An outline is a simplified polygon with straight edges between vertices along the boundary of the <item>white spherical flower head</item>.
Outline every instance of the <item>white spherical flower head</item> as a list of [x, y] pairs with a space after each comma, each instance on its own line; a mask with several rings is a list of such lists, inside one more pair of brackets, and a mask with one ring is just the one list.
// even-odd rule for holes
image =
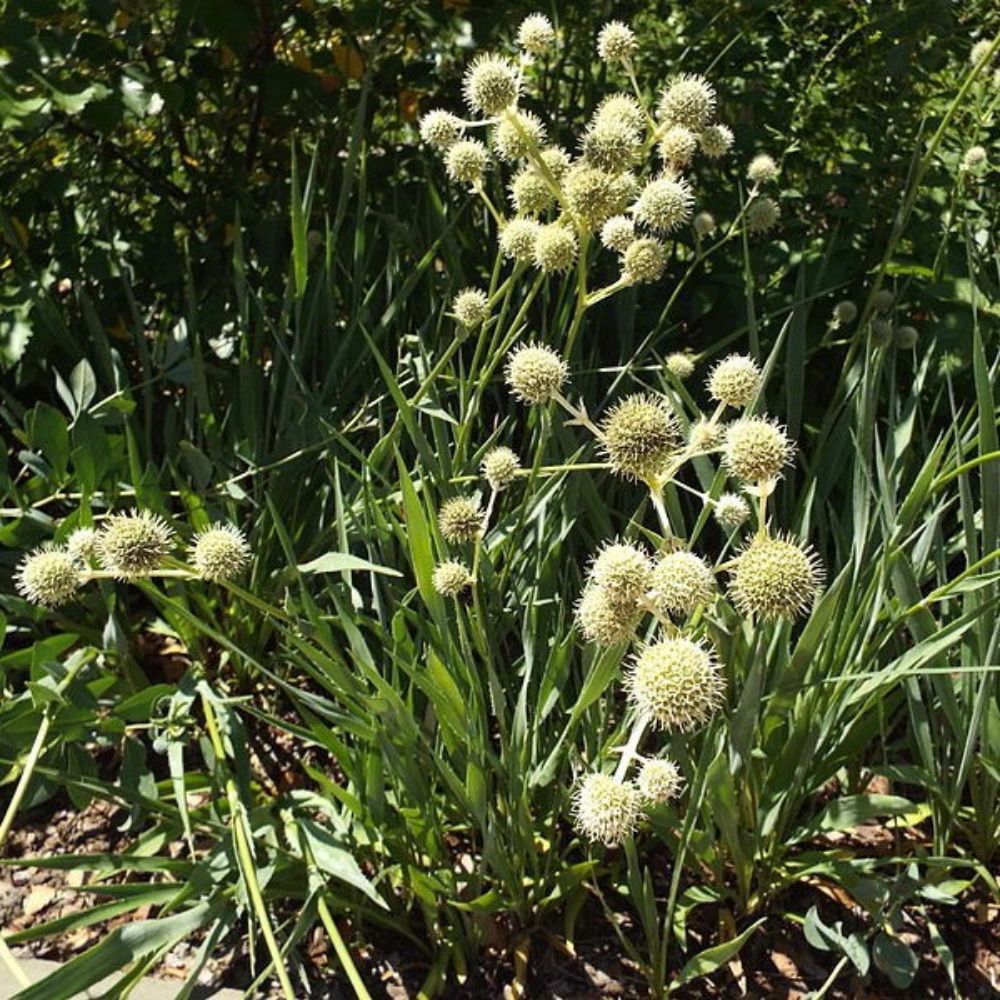
[[642, 135], [646, 128], [647, 122], [646, 113], [636, 99], [630, 95], [622, 93], [617, 93], [604, 98], [598, 107], [592, 119], [592, 125], [605, 124], [610, 123], [625, 127], [635, 134]]
[[68, 553], [76, 562], [83, 566], [88, 566], [97, 561], [97, 550], [98, 532], [92, 528], [86, 527], [73, 530], [67, 539], [66, 548]]
[[872, 346], [876, 348], [886, 348], [892, 343], [894, 331], [892, 323], [889, 320], [881, 318], [876, 318], [871, 321], [870, 341]]
[[721, 707], [726, 686], [713, 655], [704, 645], [681, 636], [661, 640], [646, 647], [635, 657], [627, 677], [628, 695], [639, 713], [647, 716], [656, 727], [674, 732], [689, 732], [705, 724]]
[[667, 356], [665, 360], [665, 365], [668, 371], [675, 377], [682, 381], [684, 381], [692, 375], [695, 369], [694, 360], [690, 355], [682, 352], [676, 352]]
[[483, 526], [483, 514], [475, 498], [458, 497], [445, 502], [439, 510], [438, 519], [439, 528], [444, 539], [450, 543], [471, 542], [480, 536]]
[[484, 457], [481, 468], [484, 476], [493, 490], [498, 491], [504, 490], [513, 483], [521, 466], [520, 460], [514, 451], [504, 446], [499, 446], [490, 450]]
[[689, 446], [695, 454], [701, 454], [713, 451], [721, 447], [725, 434], [725, 426], [704, 418], [699, 418], [690, 425], [688, 436]]
[[636, 219], [658, 232], [667, 233], [672, 232], [691, 219], [694, 200], [693, 192], [687, 181], [664, 176], [650, 181], [643, 189], [632, 208], [632, 212]]
[[778, 165], [770, 155], [761, 153], [755, 156], [750, 162], [747, 173], [748, 179], [754, 184], [760, 185], [773, 183], [777, 179], [779, 172]]
[[630, 603], [615, 599], [602, 587], [590, 584], [585, 589], [575, 609], [576, 621], [584, 641], [602, 646], [608, 646], [626, 642], [634, 636], [635, 630], [644, 614], [638, 603]]
[[498, 157], [502, 160], [510, 162], [526, 157], [533, 150], [537, 149], [545, 139], [545, 128], [541, 120], [531, 112], [514, 111], [510, 117], [506, 117], [499, 122], [493, 131], [493, 145]]
[[540, 215], [554, 205], [556, 198], [549, 181], [533, 167], [524, 167], [512, 178], [508, 187], [511, 203], [520, 215], [533, 216]]
[[565, 226], [554, 223], [540, 227], [536, 235], [534, 251], [534, 262], [544, 273], [556, 273], [570, 270], [576, 261], [578, 246], [575, 231]]
[[641, 797], [639, 791], [633, 783], [600, 773], [591, 773], [582, 779], [575, 790], [573, 798], [573, 813], [576, 827], [582, 835], [591, 841], [599, 842], [611, 847], [620, 845], [634, 830], [638, 822], [641, 806]]
[[211, 581], [231, 580], [239, 576], [246, 569], [250, 559], [250, 547], [246, 538], [241, 531], [231, 524], [221, 523], [213, 525], [197, 534], [189, 550], [189, 560], [200, 578]]
[[594, 559], [590, 567], [589, 578], [592, 584], [603, 589], [611, 600], [628, 605], [634, 604], [651, 586], [653, 565], [648, 553], [639, 547], [628, 543], [616, 542], [604, 546]]
[[476, 58], [466, 72], [463, 85], [465, 98], [470, 108], [486, 117], [495, 117], [516, 103], [520, 95], [521, 79], [519, 70], [512, 62], [501, 56], [490, 54], [485, 54]]
[[117, 579], [127, 581], [146, 576], [159, 567], [169, 552], [173, 541], [173, 531], [162, 518], [147, 511], [132, 510], [124, 514], [110, 516], [104, 523], [97, 542], [97, 552], [100, 565]]
[[979, 173], [985, 171], [987, 165], [987, 151], [982, 145], [976, 145], [969, 148], [965, 153], [963, 157], [961, 166], [964, 171], [974, 173]]
[[79, 564], [67, 550], [48, 544], [35, 549], [22, 559], [14, 575], [14, 582], [17, 592], [29, 602], [49, 608], [54, 608], [66, 603], [74, 597], [82, 584]]
[[760, 368], [752, 358], [743, 355], [733, 354], [725, 358], [715, 365], [710, 374], [707, 383], [708, 392], [713, 400], [737, 408], [743, 408], [753, 401], [761, 387], [762, 375]]
[[758, 417], [744, 417], [728, 426], [726, 433], [723, 456], [723, 466], [730, 475], [743, 482], [754, 484], [770, 481], [780, 476], [782, 470], [792, 459], [794, 447], [784, 430], [777, 422]]
[[489, 154], [486, 146], [480, 141], [467, 139], [455, 142], [448, 150], [445, 159], [446, 171], [451, 179], [460, 183], [475, 184], [481, 181], [489, 162]]
[[605, 248], [621, 253], [635, 240], [635, 226], [633, 221], [625, 215], [615, 215], [608, 219], [603, 225], [600, 232], [600, 241]]
[[651, 759], [644, 762], [638, 775], [636, 783], [642, 798], [652, 805], [662, 804], [678, 797], [683, 787], [683, 780], [678, 766], [672, 761], [665, 759]]
[[483, 291], [473, 288], [466, 288], [457, 294], [452, 303], [452, 311], [459, 323], [466, 329], [472, 329], [481, 326], [489, 316], [488, 298]]
[[448, 560], [436, 565], [432, 575], [432, 585], [437, 592], [446, 597], [457, 597], [472, 586], [473, 578], [470, 571], [463, 563], [453, 560]]
[[637, 48], [637, 41], [634, 32], [625, 24], [616, 20], [605, 23], [599, 32], [597, 42], [597, 50], [599, 58], [608, 65], [614, 65], [630, 61]]
[[440, 150], [447, 150], [464, 135], [464, 124], [457, 116], [441, 109], [435, 109], [422, 116], [419, 127], [422, 140], [433, 148]]
[[499, 239], [500, 250], [504, 257], [522, 263], [530, 263], [534, 258], [535, 245], [540, 224], [536, 220], [529, 218], [514, 218], [507, 223], [501, 231]]
[[576, 223], [589, 230], [596, 230], [612, 215], [621, 209], [621, 196], [616, 175], [581, 161], [570, 168], [563, 180], [566, 204]]
[[732, 147], [734, 140], [734, 135], [731, 129], [724, 124], [717, 124], [706, 127], [698, 136], [700, 147], [705, 156], [711, 159], [719, 159], [726, 155]]
[[792, 617], [810, 610], [823, 580], [823, 571], [817, 556], [809, 547], [802, 546], [787, 538], [758, 535], [741, 552], [734, 562], [728, 590], [738, 610], [743, 614], [759, 616], [763, 618]]
[[748, 234], [762, 234], [772, 229], [778, 223], [780, 216], [780, 207], [774, 199], [768, 196], [754, 198], [748, 206], [745, 215], [745, 223]]
[[548, 17], [540, 13], [534, 13], [525, 17], [518, 28], [517, 37], [517, 44], [526, 53], [532, 56], [541, 56], [553, 48], [556, 40], [555, 30]]
[[896, 347], [903, 350], [908, 350], [912, 349], [917, 345], [919, 338], [919, 333], [917, 329], [910, 325], [905, 325], [900, 327], [895, 331], [894, 338], [894, 342]]
[[716, 221], [713, 215], [706, 211], [696, 213], [692, 221], [692, 225], [698, 238], [703, 239], [715, 232], [716, 228]]
[[716, 591], [715, 576], [708, 564], [694, 553], [683, 550], [662, 554], [652, 571], [651, 584], [657, 606], [668, 612], [680, 615], [688, 615], [714, 598]]
[[660, 474], [668, 464], [681, 440], [677, 422], [667, 403], [660, 397], [634, 394], [627, 397], [609, 410], [601, 425], [603, 436], [602, 446], [612, 470], [623, 477], [638, 480], [649, 480]]
[[659, 280], [666, 268], [668, 260], [667, 248], [659, 241], [651, 238], [639, 238], [629, 244], [622, 256], [622, 277], [631, 284], [651, 283]]
[[671, 81], [661, 95], [657, 111], [660, 121], [668, 125], [680, 125], [697, 132], [703, 131], [708, 125], [714, 113], [716, 102], [716, 95], [714, 89], [703, 76], [691, 74], [682, 74]]
[[529, 404], [545, 403], [561, 390], [568, 376], [568, 366], [554, 350], [541, 345], [524, 345], [515, 349], [508, 357], [505, 373], [505, 378], [515, 397]]
[[638, 162], [642, 149], [641, 133], [633, 128], [622, 120], [599, 119], [587, 128], [581, 139], [581, 148], [584, 160], [590, 165], [613, 174], [629, 169]]
[[971, 47], [969, 59], [971, 65], [977, 66], [984, 61], [987, 57], [993, 44], [993, 39], [981, 39]]
[[738, 494], [728, 493], [720, 496], [714, 505], [713, 512], [716, 521], [724, 531], [731, 532], [741, 527], [750, 518], [750, 507], [746, 500]]
[[684, 125], [673, 125], [662, 136], [658, 145], [658, 151], [666, 166], [680, 169], [689, 166], [693, 160], [698, 147], [698, 136]]
[[895, 302], [895, 295], [890, 289], [882, 288], [875, 293], [872, 299], [872, 304], [875, 310], [879, 312], [888, 312], [893, 306]]

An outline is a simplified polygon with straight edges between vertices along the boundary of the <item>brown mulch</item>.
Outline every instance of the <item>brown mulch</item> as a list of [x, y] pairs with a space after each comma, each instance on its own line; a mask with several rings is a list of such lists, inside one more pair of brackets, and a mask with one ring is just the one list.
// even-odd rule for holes
[[[909, 991], [897, 991], [877, 972], [864, 985], [845, 969], [827, 996], [835, 1000], [897, 1000], [901, 997], [944, 998], [956, 995], [930, 942], [926, 920], [929, 916], [953, 952], [960, 994], [970, 1000], [1000, 997], [1000, 905], [972, 890], [959, 905], [907, 909], [909, 941], [920, 957], [920, 972]], [[716, 1000], [740, 997], [781, 1000], [804, 998], [823, 983], [839, 957], [809, 947], [797, 925], [776, 915], [745, 946], [735, 963], [672, 994], [686, 1000]], [[555, 936], [535, 935], [530, 956], [531, 976], [526, 997], [542, 1000], [589, 1000], [644, 997], [639, 971], [623, 955], [596, 907], [581, 914], [573, 956]], [[118, 828], [125, 815], [117, 807], [95, 801], [81, 811], [68, 806], [28, 814], [11, 833], [5, 852], [8, 858], [123, 851], [130, 841]], [[7, 935], [94, 905], [91, 895], [72, 891], [82, 884], [82, 873], [0, 867], [0, 925]], [[426, 956], [367, 927], [363, 936], [373, 941], [353, 956], [373, 995], [402, 1000], [416, 995], [427, 974]], [[457, 1000], [476, 1000], [507, 996], [514, 969], [507, 955], [489, 951], [464, 984], [449, 984], [440, 995]], [[156, 915], [139, 909], [130, 916], [17, 947], [14, 954], [64, 961], [97, 943], [109, 930], [127, 921]], [[844, 920], [845, 930], [865, 927], [846, 901], [822, 886], [799, 885], [773, 908], [803, 914], [815, 904], [826, 921]], [[352, 995], [319, 928], [303, 949], [310, 980], [316, 984], [312, 997], [333, 999]], [[247, 958], [238, 939], [225, 943], [199, 978], [205, 985], [244, 987], [252, 981]], [[183, 980], [194, 959], [199, 942], [186, 942], [170, 952], [157, 974]], [[639, 929], [622, 913], [622, 930], [640, 943]], [[867, 834], [875, 842], [889, 832], [873, 830]], [[344, 921], [342, 931], [349, 941], [351, 927]]]

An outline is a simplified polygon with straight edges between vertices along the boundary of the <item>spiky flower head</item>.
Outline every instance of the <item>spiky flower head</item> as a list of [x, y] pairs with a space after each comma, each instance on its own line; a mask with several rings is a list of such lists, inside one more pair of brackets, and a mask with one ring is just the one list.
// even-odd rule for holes
[[14, 575], [15, 588], [28, 602], [51, 608], [61, 605], [73, 598], [82, 584], [79, 565], [66, 549], [49, 544], [45, 544], [35, 549], [23, 558]]
[[745, 547], [734, 561], [729, 586], [729, 592], [738, 610], [745, 615], [753, 614], [765, 618], [794, 617], [811, 609], [823, 579], [822, 567], [817, 557], [810, 547], [802, 546], [787, 538], [758, 535]]
[[689, 429], [688, 440], [690, 448], [696, 453], [706, 453], [721, 447], [725, 436], [725, 428], [722, 424], [701, 417], [693, 423]]
[[465, 128], [463, 122], [455, 115], [441, 109], [434, 109], [422, 116], [419, 127], [422, 140], [433, 148], [440, 150], [446, 150], [463, 137]]
[[604, 546], [593, 560], [589, 573], [590, 583], [602, 589], [613, 602], [634, 605], [651, 586], [653, 565], [648, 553], [638, 546], [623, 542], [614, 542]]
[[642, 148], [641, 133], [622, 119], [608, 119], [595, 120], [585, 131], [581, 139], [581, 148], [584, 160], [594, 167], [614, 174], [630, 168], [639, 160]]
[[554, 204], [556, 199], [549, 182], [534, 167], [524, 167], [514, 175], [509, 184], [509, 191], [511, 202], [517, 212], [524, 215], [536, 216], [544, 212]]
[[664, 233], [670, 233], [691, 219], [694, 200], [693, 192], [687, 180], [663, 176], [650, 181], [643, 189], [631, 210], [637, 219], [657, 231]]
[[895, 331], [894, 342], [896, 347], [905, 350], [913, 349], [919, 341], [919, 333], [917, 329], [910, 325], [905, 325], [900, 327]]
[[572, 162], [568, 153], [559, 146], [551, 146], [541, 151], [540, 158], [553, 178], [558, 181], [564, 177]]
[[518, 28], [517, 37], [517, 43], [522, 50], [532, 56], [544, 55], [555, 43], [556, 33], [548, 17], [540, 13], [534, 13], [525, 17]]
[[513, 63], [504, 57], [492, 54], [483, 54], [476, 58], [466, 72], [463, 87], [466, 101], [471, 108], [486, 117], [494, 117], [516, 103], [520, 95], [521, 79], [519, 71]]
[[700, 606], [712, 600], [716, 592], [715, 578], [711, 569], [703, 559], [685, 549], [663, 554], [653, 568], [651, 588], [654, 592], [657, 606], [668, 612], [680, 615], [688, 615]]
[[145, 576], [158, 568], [169, 552], [173, 538], [173, 531], [163, 519], [148, 511], [133, 510], [123, 514], [113, 515], [107, 518], [99, 535], [97, 546], [99, 564], [117, 579], [126, 581]]
[[981, 39], [971, 47], [969, 59], [971, 65], [976, 66], [986, 58], [993, 43], [993, 39]]
[[189, 549], [189, 560], [200, 578], [215, 582], [234, 579], [244, 571], [249, 563], [251, 551], [247, 539], [239, 529], [229, 523], [217, 523], [197, 533]]
[[592, 230], [597, 228], [620, 208], [620, 198], [613, 174], [581, 162], [572, 166], [563, 179], [563, 187], [567, 206], [577, 221], [586, 228]]
[[694, 132], [682, 125], [673, 125], [665, 131], [659, 142], [658, 149], [661, 157], [666, 165], [676, 168], [682, 168], [690, 165], [698, 148], [698, 137]]
[[684, 381], [692, 375], [695, 369], [694, 359], [688, 354], [681, 352], [676, 352], [667, 356], [665, 360], [665, 365], [668, 371], [675, 377], [682, 381]]
[[97, 549], [98, 533], [94, 528], [85, 527], [76, 529], [67, 537], [66, 548], [70, 556], [80, 565], [87, 566], [97, 560]]
[[578, 246], [575, 232], [566, 226], [555, 223], [540, 227], [536, 235], [534, 251], [534, 262], [545, 273], [561, 272], [571, 269], [576, 259]]
[[605, 248], [623, 253], [635, 238], [635, 226], [633, 221], [624, 215], [615, 215], [608, 219], [603, 225], [600, 232], [600, 241]]
[[457, 597], [472, 586], [473, 580], [472, 574], [462, 562], [454, 560], [447, 560], [438, 564], [435, 568], [432, 575], [432, 585], [437, 592], [446, 597]]
[[837, 303], [834, 308], [834, 317], [839, 324], [846, 325], [854, 322], [858, 314], [858, 309], [856, 305], [853, 301], [845, 299]]
[[652, 804], [661, 804], [678, 797], [683, 787], [683, 780], [678, 766], [672, 761], [665, 759], [649, 759], [644, 762], [639, 772], [636, 783], [640, 794], [644, 800]]
[[762, 374], [760, 368], [753, 359], [746, 355], [731, 354], [716, 364], [710, 373], [707, 383], [708, 392], [713, 400], [737, 408], [743, 408], [753, 401], [761, 386]]
[[459, 323], [468, 330], [481, 326], [489, 316], [488, 298], [484, 292], [475, 288], [466, 288], [456, 295], [452, 304], [452, 311]]
[[985, 168], [987, 164], [987, 151], [982, 145], [974, 145], [967, 150], [963, 156], [961, 165], [963, 170], [974, 173], [982, 172]]
[[730, 424], [726, 432], [723, 456], [723, 465], [730, 474], [740, 481], [748, 483], [760, 483], [777, 478], [793, 456], [794, 446], [781, 426], [775, 421], [759, 417], [745, 417]]
[[500, 233], [499, 242], [500, 249], [503, 256], [521, 263], [531, 262], [534, 258], [535, 243], [540, 225], [536, 220], [529, 218], [514, 218], [507, 222]]
[[545, 139], [545, 127], [541, 120], [529, 111], [513, 111], [510, 116], [502, 119], [493, 130], [492, 138], [494, 149], [501, 160], [511, 162], [527, 156], [531, 150], [538, 148]]
[[609, 847], [618, 846], [633, 832], [638, 822], [641, 809], [641, 799], [639, 791], [633, 782], [620, 780], [610, 775], [595, 772], [587, 775], [578, 783], [573, 796], [573, 812], [575, 824], [579, 832], [590, 841], [600, 842]]
[[457, 497], [443, 503], [438, 514], [438, 522], [440, 531], [445, 540], [451, 543], [473, 542], [481, 533], [483, 526], [483, 514], [476, 498]]
[[750, 513], [749, 503], [739, 494], [727, 493], [721, 495], [715, 503], [713, 510], [713, 514], [717, 522], [723, 530], [731, 532], [739, 528], [749, 519]]
[[656, 476], [663, 470], [680, 441], [678, 424], [667, 403], [659, 397], [641, 394], [633, 394], [616, 404], [608, 413], [601, 424], [603, 449], [614, 472], [627, 478], [648, 479]]
[[606, 23], [599, 32], [597, 42], [597, 52], [600, 59], [608, 65], [613, 65], [630, 61], [637, 48], [637, 41], [634, 32], [625, 24], [615, 19]]
[[662, 93], [657, 110], [658, 116], [663, 124], [684, 126], [696, 132], [701, 132], [706, 128], [715, 110], [716, 96], [714, 89], [703, 76], [691, 74], [683, 74], [674, 78]]
[[668, 255], [666, 247], [658, 240], [651, 238], [639, 238], [629, 244], [622, 257], [622, 275], [629, 283], [651, 283], [660, 279], [667, 265]]
[[733, 145], [734, 137], [732, 130], [724, 124], [716, 124], [707, 127], [699, 135], [699, 143], [702, 151], [709, 159], [718, 159], [726, 155]]
[[760, 185], [772, 183], [777, 179], [779, 172], [778, 165], [770, 155], [762, 153], [755, 156], [750, 162], [747, 173], [748, 179], [754, 184]]
[[887, 347], [892, 343], [893, 337], [893, 328], [892, 324], [889, 320], [881, 318], [876, 318], [871, 321], [871, 345], [876, 348], [883, 348]]
[[634, 659], [626, 678], [629, 697], [639, 713], [648, 716], [655, 726], [675, 732], [691, 731], [706, 723], [719, 709], [723, 701], [725, 684], [713, 655], [703, 644], [683, 637], [673, 637], [660, 640], [645, 647]]
[[874, 309], [879, 312], [887, 312], [893, 307], [895, 300], [895, 295], [890, 289], [884, 288], [880, 288], [875, 294], [872, 299], [872, 304]]
[[712, 234], [716, 228], [716, 221], [713, 215], [705, 210], [696, 214], [692, 221], [693, 228], [697, 236], [702, 239]]
[[745, 215], [745, 223], [748, 234], [760, 234], [771, 230], [777, 223], [780, 217], [780, 206], [771, 196], [756, 197], [747, 208]]
[[499, 446], [490, 450], [484, 457], [481, 468], [484, 476], [493, 490], [500, 491], [508, 487], [514, 481], [521, 466], [520, 459], [513, 450], [504, 446]]
[[552, 349], [542, 345], [521, 345], [509, 354], [505, 372], [505, 378], [515, 397], [529, 404], [545, 403], [561, 390], [568, 376], [568, 368], [563, 359]]
[[646, 115], [641, 105], [630, 95], [622, 93], [608, 95], [602, 100], [593, 117], [593, 124], [613, 123], [625, 126], [633, 132], [641, 135], [647, 125]]
[[461, 183], [474, 184], [480, 182], [489, 162], [489, 154], [486, 146], [478, 140], [465, 139], [456, 142], [448, 149], [445, 160], [446, 171], [451, 179]]
[[642, 616], [642, 611], [638, 604], [614, 600], [604, 588], [591, 584], [586, 587], [575, 609], [577, 624], [585, 641], [604, 646], [625, 642], [633, 636]]

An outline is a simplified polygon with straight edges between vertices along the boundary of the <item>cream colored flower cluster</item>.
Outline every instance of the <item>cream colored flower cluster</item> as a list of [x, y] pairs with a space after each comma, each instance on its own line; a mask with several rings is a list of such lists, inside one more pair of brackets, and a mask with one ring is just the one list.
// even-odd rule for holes
[[[598, 299], [629, 285], [658, 281], [665, 272], [670, 256], [668, 240], [689, 227], [699, 241], [715, 231], [715, 220], [708, 212], [695, 213], [696, 185], [691, 173], [699, 157], [715, 161], [729, 154], [735, 138], [730, 127], [716, 120], [717, 98], [714, 86], [703, 76], [687, 72], [670, 77], [651, 100], [639, 86], [634, 65], [639, 43], [630, 27], [616, 20], [605, 25], [597, 38], [598, 57], [623, 78], [626, 89], [609, 94], [594, 108], [572, 151], [550, 142], [551, 125], [524, 105], [525, 94], [557, 44], [558, 34], [544, 14], [527, 17], [517, 31], [518, 55], [491, 53], [475, 57], [464, 76], [463, 91], [471, 120], [441, 109], [430, 110], [420, 121], [420, 138], [442, 156], [448, 177], [483, 198], [497, 223], [499, 253], [516, 265], [536, 268], [544, 274], [558, 274], [577, 267], [586, 272], [588, 248], [598, 244], [619, 257], [619, 279], [593, 295]], [[780, 167], [768, 154], [757, 154], [746, 172], [752, 187], [741, 222], [749, 233], [765, 232], [778, 223], [779, 204], [760, 190], [776, 181]], [[509, 172], [504, 184], [512, 215], [493, 203], [488, 192], [490, 173], [504, 166]], [[481, 325], [486, 315], [479, 304], [469, 299], [455, 304], [454, 313], [464, 327]]]
[[[86, 583], [95, 579], [112, 579], [128, 582], [164, 573], [164, 566], [174, 547], [175, 532], [162, 517], [142, 509], [107, 516], [99, 530], [84, 527], [74, 530], [63, 545], [45, 544], [24, 556], [15, 574], [15, 584], [18, 591], [29, 602], [53, 608], [72, 600]], [[235, 578], [245, 570], [250, 558], [250, 547], [244, 535], [232, 525], [219, 523], [197, 532], [187, 550], [191, 569], [177, 569], [176, 574], [216, 582]]]

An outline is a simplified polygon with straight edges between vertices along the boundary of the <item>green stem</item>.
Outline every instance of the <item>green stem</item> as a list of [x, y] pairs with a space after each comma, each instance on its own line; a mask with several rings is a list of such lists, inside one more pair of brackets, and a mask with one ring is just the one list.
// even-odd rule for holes
[[319, 895], [317, 899], [318, 912], [343, 969], [348, 978], [355, 993], [357, 1000], [371, 1000], [371, 996], [363, 983], [340, 933], [335, 923], [323, 896]]

